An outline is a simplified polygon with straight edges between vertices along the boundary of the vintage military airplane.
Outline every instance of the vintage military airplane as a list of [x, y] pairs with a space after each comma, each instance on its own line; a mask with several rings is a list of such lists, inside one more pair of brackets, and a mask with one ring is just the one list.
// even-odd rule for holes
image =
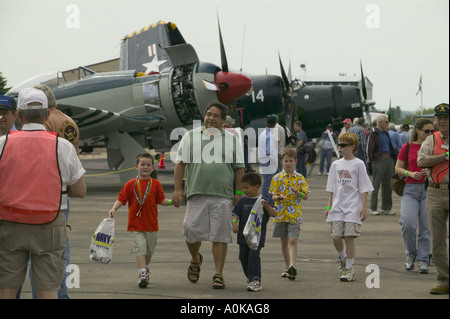
[[263, 118], [272, 113], [280, 114], [280, 121], [292, 131], [292, 125], [294, 121], [299, 120], [303, 122], [303, 130], [308, 133], [308, 138], [320, 137], [327, 125], [331, 123], [335, 130], [342, 128], [342, 121], [346, 118], [363, 117], [368, 118], [369, 107], [376, 102], [367, 99], [367, 93], [362, 65], [360, 62], [361, 76], [361, 89], [355, 86], [341, 85], [306, 85], [298, 79], [292, 80], [287, 77], [280, 58], [280, 65], [281, 77], [273, 75], [246, 75], [253, 81], [253, 94], [244, 96], [236, 101], [237, 110], [243, 115], [241, 119], [242, 125], [248, 125], [256, 128], [265, 126]]
[[[120, 67], [118, 71], [98, 73], [82, 66], [78, 70], [79, 78], [70, 82], [65, 82], [63, 77], [51, 76], [44, 81], [41, 77], [33, 78], [11, 89], [7, 94], [16, 97], [21, 88], [28, 87], [41, 83], [49, 85], [55, 94], [59, 109], [73, 118], [78, 124], [80, 131], [80, 145], [87, 140], [102, 141], [107, 148], [107, 160], [110, 168], [126, 168], [133, 167], [137, 155], [144, 152], [146, 146], [160, 150], [169, 149], [176, 141], [171, 140], [170, 131], [177, 127], [192, 127], [194, 119], [201, 119], [205, 108], [211, 101], [218, 100], [227, 105], [249, 92], [252, 86], [251, 80], [243, 75], [228, 71], [223, 42], [220, 33], [220, 42], [222, 57], [222, 68], [210, 63], [200, 62], [194, 48], [185, 41], [175, 24], [159, 22], [127, 35], [121, 40]], [[121, 181], [127, 181], [135, 172], [121, 172]]]

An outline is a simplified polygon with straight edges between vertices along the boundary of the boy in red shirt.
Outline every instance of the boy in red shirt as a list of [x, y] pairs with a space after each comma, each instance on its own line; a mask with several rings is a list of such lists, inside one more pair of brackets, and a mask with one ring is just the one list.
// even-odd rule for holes
[[138, 172], [138, 176], [126, 183], [119, 194], [117, 199], [109, 213], [110, 218], [113, 218], [117, 210], [128, 202], [128, 225], [127, 230], [131, 234], [133, 245], [133, 250], [136, 256], [136, 260], [139, 271], [138, 287], [145, 288], [149, 282], [149, 264], [155, 248], [157, 240], [158, 222], [158, 216], [157, 205], [171, 205], [171, 200], [166, 199], [161, 185], [159, 181], [150, 177], [150, 175], [154, 169], [154, 161], [152, 155], [145, 153], [137, 157], [135, 168]]

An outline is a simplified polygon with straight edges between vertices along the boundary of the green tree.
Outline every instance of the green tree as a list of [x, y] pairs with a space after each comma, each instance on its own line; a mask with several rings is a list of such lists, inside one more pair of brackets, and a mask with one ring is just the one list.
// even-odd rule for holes
[[7, 83], [6, 77], [5, 79], [0, 71], [0, 94], [2, 95], [6, 93], [11, 88], [6, 87]]

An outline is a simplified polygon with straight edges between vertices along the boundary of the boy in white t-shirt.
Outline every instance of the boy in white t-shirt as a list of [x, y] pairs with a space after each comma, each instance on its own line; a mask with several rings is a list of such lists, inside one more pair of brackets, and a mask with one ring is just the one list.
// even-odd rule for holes
[[[362, 223], [367, 217], [366, 207], [368, 194], [374, 190], [366, 170], [364, 162], [354, 156], [358, 147], [358, 139], [356, 135], [352, 133], [342, 133], [338, 139], [338, 148], [342, 158], [332, 163], [329, 173], [326, 189], [330, 194], [328, 204], [325, 211], [326, 222], [331, 223], [331, 236], [335, 247], [338, 253], [341, 267], [340, 270], [341, 273], [340, 280], [346, 282], [355, 280], [354, 262], [355, 256], [355, 238], [360, 236], [360, 232]], [[346, 250], [344, 250], [344, 240], [345, 242]]]

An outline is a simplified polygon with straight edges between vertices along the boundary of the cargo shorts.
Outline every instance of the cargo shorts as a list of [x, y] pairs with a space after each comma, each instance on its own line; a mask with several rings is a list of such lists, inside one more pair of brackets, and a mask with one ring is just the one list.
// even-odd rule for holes
[[33, 282], [34, 286], [37, 291], [58, 291], [65, 272], [65, 263], [64, 256], [67, 238], [66, 220], [63, 212], [60, 212], [54, 221], [47, 224], [35, 225], [16, 223], [5, 221], [0, 221], [0, 289], [19, 289], [25, 280], [28, 262], [31, 258], [31, 266]]

